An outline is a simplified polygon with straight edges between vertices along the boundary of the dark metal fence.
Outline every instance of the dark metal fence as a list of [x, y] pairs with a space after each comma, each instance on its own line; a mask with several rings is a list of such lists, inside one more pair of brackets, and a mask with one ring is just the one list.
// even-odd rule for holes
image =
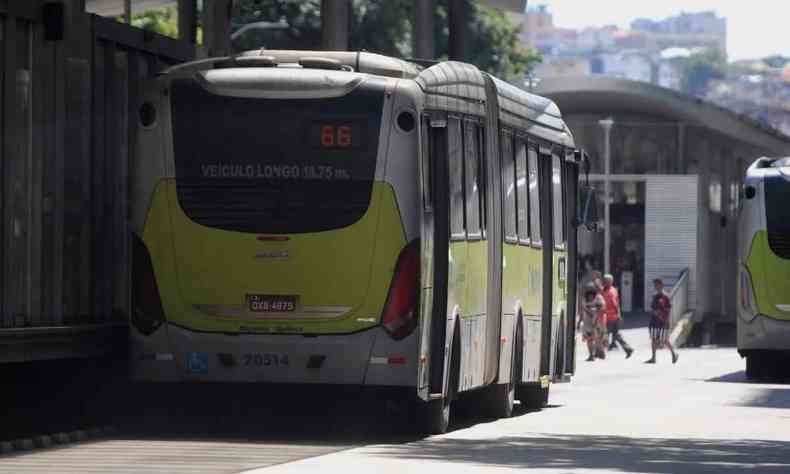
[[49, 42], [41, 16], [42, 2], [0, 2], [0, 195], [0, 362], [75, 356], [102, 353], [122, 343], [129, 307], [128, 284], [128, 163], [133, 155], [139, 81], [165, 66], [192, 58], [194, 50], [189, 44], [143, 31], [109, 19], [66, 8], [64, 39]]

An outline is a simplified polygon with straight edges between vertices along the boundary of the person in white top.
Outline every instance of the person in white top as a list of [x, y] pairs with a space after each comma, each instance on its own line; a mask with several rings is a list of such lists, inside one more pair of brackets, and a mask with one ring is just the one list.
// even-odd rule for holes
[[589, 353], [588, 361], [594, 361], [596, 357], [605, 358], [606, 330], [604, 319], [604, 315], [605, 301], [595, 285], [591, 283], [586, 286], [583, 296], [582, 315], [578, 325], [582, 331], [583, 339], [586, 341]]

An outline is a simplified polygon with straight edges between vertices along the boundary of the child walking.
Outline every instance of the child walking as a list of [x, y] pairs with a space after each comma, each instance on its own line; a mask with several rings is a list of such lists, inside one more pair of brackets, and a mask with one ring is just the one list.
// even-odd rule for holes
[[586, 361], [594, 361], [596, 357], [605, 358], [606, 336], [605, 314], [604, 312], [605, 302], [597, 287], [592, 282], [585, 287], [583, 296], [582, 317], [579, 323], [582, 329], [583, 338], [587, 344], [589, 355]]
[[658, 348], [667, 347], [671, 352], [673, 364], [677, 362], [678, 356], [669, 340], [670, 311], [671, 305], [669, 298], [663, 291], [664, 285], [662, 279], [653, 280], [656, 293], [653, 298], [651, 306], [652, 312], [649, 328], [651, 340], [652, 357], [644, 362], [652, 364], [656, 363], [656, 352]]

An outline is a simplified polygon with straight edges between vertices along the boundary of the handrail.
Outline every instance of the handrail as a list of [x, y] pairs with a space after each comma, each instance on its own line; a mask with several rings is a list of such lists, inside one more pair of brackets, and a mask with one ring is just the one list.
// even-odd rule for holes
[[687, 312], [688, 308], [689, 282], [689, 269], [686, 268], [681, 271], [679, 278], [673, 286], [668, 296], [671, 304], [670, 315], [670, 328], [673, 328], [679, 319]]

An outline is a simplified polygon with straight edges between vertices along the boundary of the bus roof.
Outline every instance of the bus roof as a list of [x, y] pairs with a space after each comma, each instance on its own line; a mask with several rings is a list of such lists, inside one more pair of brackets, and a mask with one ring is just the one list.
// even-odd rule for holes
[[409, 61], [367, 52], [333, 51], [275, 50], [259, 49], [245, 52], [232, 56], [205, 59], [176, 65], [164, 70], [161, 74], [190, 73], [215, 69], [256, 67], [299, 66], [310, 69], [330, 69], [379, 76], [415, 80], [426, 96], [426, 107], [480, 116], [485, 116], [486, 100], [486, 76], [490, 77], [496, 89], [499, 106], [499, 120], [505, 125], [534, 135], [550, 142], [570, 147], [574, 146], [572, 134], [562, 118], [559, 108], [549, 99], [529, 93], [495, 77], [482, 72], [474, 66], [466, 63], [451, 61], [440, 62], [426, 68]]
[[790, 180], [790, 157], [775, 158], [767, 157], [761, 157], [754, 161], [749, 167], [746, 174], [747, 179], [759, 179], [772, 176], [780, 175]]
[[164, 70], [161, 74], [170, 74], [178, 72], [194, 72], [209, 69], [235, 67], [271, 67], [281, 65], [296, 65], [303, 64], [307, 67], [316, 68], [340, 68], [344, 67], [359, 73], [389, 77], [411, 79], [417, 77], [422, 68], [418, 65], [404, 60], [367, 52], [283, 50], [269, 50], [262, 49], [243, 52], [233, 56], [218, 57], [184, 63], [173, 66]]
[[[426, 108], [445, 110], [482, 116], [485, 114], [486, 91], [486, 75], [471, 64], [449, 61], [436, 64], [421, 72], [416, 81], [426, 95]], [[574, 146], [572, 134], [562, 118], [559, 108], [549, 99], [529, 93], [493, 76], [489, 75], [496, 89], [499, 104], [499, 119], [504, 124], [518, 130], [524, 130], [548, 141], [570, 147]]]

